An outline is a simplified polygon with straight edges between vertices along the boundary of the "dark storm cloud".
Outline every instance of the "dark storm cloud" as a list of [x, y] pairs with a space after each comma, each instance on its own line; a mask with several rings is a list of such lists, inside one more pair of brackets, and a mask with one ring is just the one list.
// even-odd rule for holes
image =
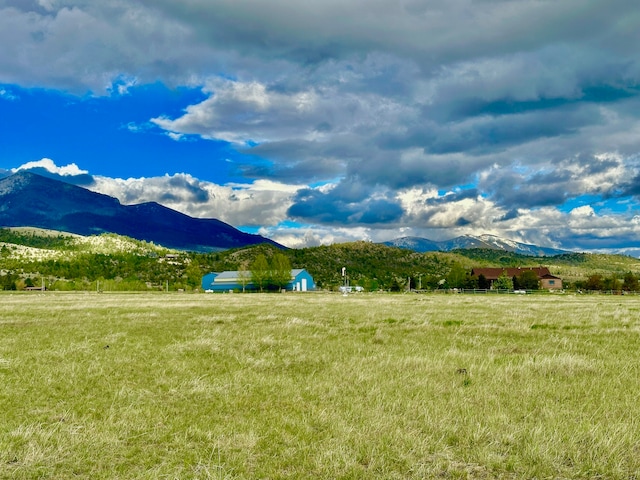
[[[270, 162], [241, 167], [247, 177], [304, 182], [328, 181], [342, 177], [341, 186], [358, 178], [358, 183], [398, 190], [429, 185], [444, 189], [470, 182], [497, 162], [504, 171], [512, 170], [514, 159], [535, 169], [538, 163], [550, 164], [549, 153], [531, 154], [557, 140], [553, 155], [561, 160], [596, 152], [594, 134], [603, 136], [596, 148], [601, 151], [617, 151], [621, 144], [609, 135], [617, 111], [638, 98], [640, 64], [629, 42], [639, 34], [629, 26], [638, 19], [626, 17], [627, 27], [619, 22], [629, 5], [624, 2], [550, 5], [534, 1], [510, 2], [508, 10], [497, 2], [479, 2], [466, 11], [461, 2], [410, 2], [375, 5], [377, 14], [363, 18], [359, 14], [363, 2], [331, 2], [300, 9], [285, 1], [276, 1], [267, 8], [219, 2], [213, 7], [197, 0], [178, 3], [160, 2], [162, 10], [192, 26], [205, 44], [216, 45], [226, 38], [236, 53], [280, 58], [287, 66], [286, 75], [264, 75], [265, 94], [257, 111], [268, 105], [269, 116], [254, 115], [254, 107], [218, 89], [210, 101], [182, 119], [163, 122], [162, 127], [182, 133], [203, 132], [214, 138], [228, 134], [223, 131], [231, 118], [250, 119], [237, 140], [261, 139], [251, 153]], [[576, 181], [559, 170], [546, 179], [535, 175], [519, 178], [515, 185], [498, 181], [487, 187], [502, 205], [534, 206], [560, 204], [580, 192]], [[219, 23], [222, 18], [242, 18], [246, 22], [230, 22], [210, 31], [207, 26]], [[302, 111], [293, 108], [305, 94], [314, 97]], [[638, 112], [626, 109], [631, 121], [638, 121]], [[295, 21], [283, 21], [281, 14], [285, 9]], [[276, 102], [290, 102], [290, 107], [277, 109]], [[449, 19], [445, 29], [435, 19]], [[430, 31], [429, 42], [424, 42], [424, 31]], [[591, 35], [596, 30], [608, 35]]]
[[637, 248], [638, 246], [637, 234], [630, 232], [625, 234], [613, 236], [598, 234], [600, 232], [582, 234], [569, 231], [563, 232], [559, 230], [551, 233], [550, 237], [552, 240], [561, 244], [567, 249], [584, 251], [597, 250]]
[[585, 195], [597, 195], [603, 198], [620, 197], [627, 183], [624, 179], [624, 167], [619, 158], [599, 158], [593, 155], [583, 154], [573, 158], [540, 165], [536, 168], [495, 169], [485, 176], [479, 185], [480, 189], [488, 194], [490, 198], [505, 208], [511, 209], [561, 205], [570, 199]]
[[479, 191], [474, 188], [470, 189], [467, 189], [447, 194], [443, 196], [427, 199], [425, 203], [429, 206], [435, 206], [455, 202], [466, 199], [475, 199], [479, 195]]
[[464, 119], [466, 121], [438, 123], [426, 116], [421, 123], [407, 125], [406, 131], [395, 133], [382, 132], [374, 141], [379, 148], [387, 150], [400, 150], [408, 148], [422, 148], [427, 153], [438, 155], [454, 153], [463, 153], [474, 156], [481, 155], [544, 138], [574, 134], [582, 127], [601, 122], [601, 114], [597, 109], [583, 108], [566, 108], [560, 111], [540, 112], [536, 110], [512, 115], [492, 116]]
[[318, 190], [306, 189], [299, 192], [293, 199], [293, 203], [288, 211], [288, 215], [296, 219], [336, 225], [345, 224], [370, 225], [392, 223], [398, 221], [403, 215], [403, 208], [394, 200], [382, 198], [371, 198], [359, 191], [354, 193], [351, 185], [347, 184], [342, 188], [338, 188], [336, 192], [330, 191], [326, 193]]
[[[495, 83], [488, 83], [489, 72], [476, 72], [472, 77], [461, 82], [452, 77], [452, 83], [444, 83], [440, 86], [438, 98], [424, 113], [438, 122], [456, 122], [473, 117], [486, 116], [497, 117], [521, 114], [536, 111], [553, 111], [574, 105], [603, 104], [610, 104], [636, 97], [640, 94], [637, 66], [633, 64], [607, 65], [594, 71], [592, 65], [576, 65], [577, 70], [565, 71], [561, 64], [568, 61], [564, 58], [556, 58], [552, 61], [558, 63], [557, 68], [548, 72], [528, 71], [525, 66], [514, 71], [501, 72], [506, 76], [503, 87], [497, 87]], [[482, 67], [488, 70], [490, 66]]]
[[344, 172], [346, 158], [350, 156], [349, 150], [354, 150], [350, 145], [343, 148], [339, 142], [329, 144], [300, 140], [296, 141], [270, 142], [247, 149], [241, 149], [243, 153], [267, 160], [239, 165], [238, 170], [245, 176], [249, 178], [269, 178], [275, 180], [295, 183], [314, 182], [335, 178]]
[[622, 195], [625, 196], [629, 195], [634, 197], [640, 198], [640, 173], [632, 178], [629, 182], [622, 185]]
[[[562, 189], [568, 179], [567, 173], [551, 174], [535, 174], [527, 178], [509, 170], [502, 172], [495, 172], [494, 178], [490, 177], [486, 181], [491, 185], [492, 199], [509, 209], [518, 208], [527, 208], [561, 204], [565, 202], [570, 193]], [[482, 186], [486, 188], [487, 184]]]
[[500, 222], [505, 222], [511, 220], [517, 219], [519, 217], [519, 213], [517, 209], [511, 209], [497, 220]]
[[[185, 0], [178, 2], [167, 0], [144, 0], [139, 3], [153, 8], [191, 28], [203, 43], [215, 46], [223, 45], [246, 54], [282, 58], [306, 65], [376, 50], [400, 56], [412, 56], [428, 66], [445, 62], [494, 55], [506, 55], [520, 51], [531, 51], [547, 45], [577, 42], [604, 46], [618, 52], [632, 51], [633, 40], [638, 38], [629, 1], [622, 0], [584, 3], [580, 0], [570, 0], [551, 4], [535, 1], [506, 2], [474, 2], [472, 6], [460, 0], [402, 1], [398, 2], [342, 1], [329, 0], [322, 2], [301, 4], [292, 0], [277, 0], [273, 2]], [[619, 22], [622, 15], [632, 17], [626, 22]], [[601, 32], [596, 38], [592, 32]]]
[[169, 179], [168, 184], [171, 189], [187, 193], [191, 202], [200, 203], [206, 203], [209, 199], [209, 192], [203, 188], [194, 181], [191, 181], [183, 176], [174, 176]]

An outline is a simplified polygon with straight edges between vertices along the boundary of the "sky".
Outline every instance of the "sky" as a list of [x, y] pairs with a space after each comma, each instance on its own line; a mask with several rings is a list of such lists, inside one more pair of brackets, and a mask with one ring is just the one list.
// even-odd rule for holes
[[572, 250], [640, 253], [640, 10], [635, 0], [201, 0], [0, 0], [0, 178], [23, 169], [45, 174], [115, 197], [126, 204], [154, 201], [196, 217], [217, 218], [250, 233], [259, 233], [292, 248], [359, 240], [379, 242], [407, 235], [443, 241], [460, 235], [492, 234], [511, 240]]

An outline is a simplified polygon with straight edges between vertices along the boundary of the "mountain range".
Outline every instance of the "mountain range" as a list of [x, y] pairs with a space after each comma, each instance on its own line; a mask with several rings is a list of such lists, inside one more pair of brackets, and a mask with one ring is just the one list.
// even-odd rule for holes
[[[123, 205], [115, 198], [86, 189], [69, 183], [26, 171], [21, 171], [0, 180], [0, 226], [12, 227], [29, 226], [62, 231], [84, 235], [94, 235], [104, 233], [114, 233], [176, 249], [196, 251], [216, 251], [267, 243], [281, 248], [285, 247], [265, 237], [245, 233], [219, 220], [194, 218], [154, 202], [150, 202], [134, 205]], [[435, 241], [418, 237], [401, 237], [382, 244], [422, 252], [442, 251], [446, 252], [458, 249], [484, 248], [512, 252], [532, 256], [551, 256], [561, 254], [568, 251], [517, 242], [490, 235], [471, 236], [465, 235], [445, 241]]]
[[493, 235], [486, 234], [478, 236], [465, 235], [444, 241], [435, 241], [419, 237], [402, 237], [384, 243], [385, 245], [412, 250], [420, 253], [435, 251], [450, 251], [460, 249], [468, 249], [481, 248], [506, 251], [531, 256], [550, 256], [568, 253], [568, 251], [548, 247], [544, 247], [503, 239]]
[[30, 226], [85, 235], [94, 235], [104, 233], [115, 233], [177, 249], [196, 251], [215, 251], [266, 243], [282, 248], [283, 246], [267, 238], [243, 232], [219, 220], [194, 218], [153, 202], [131, 205], [123, 205], [115, 198], [64, 182], [41, 176], [30, 172], [21, 171], [0, 180], [0, 226], [11, 227]]

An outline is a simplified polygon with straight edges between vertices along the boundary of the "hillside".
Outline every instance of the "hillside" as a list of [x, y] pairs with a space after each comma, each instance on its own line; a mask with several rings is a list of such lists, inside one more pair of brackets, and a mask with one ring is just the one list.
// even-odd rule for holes
[[271, 243], [279, 247], [283, 247], [264, 237], [243, 232], [217, 219], [194, 218], [154, 202], [131, 205], [123, 205], [115, 198], [87, 190], [83, 188], [28, 172], [21, 171], [9, 177], [0, 179], [0, 226], [11, 227], [33, 227], [70, 232], [82, 235], [97, 235], [103, 233], [113, 233], [186, 251], [215, 251], [264, 243]]
[[464, 285], [470, 271], [474, 267], [520, 267], [548, 266], [552, 274], [562, 277], [566, 285], [583, 283], [592, 275], [621, 279], [629, 272], [640, 277], [640, 259], [618, 255], [573, 253], [549, 257], [536, 257], [491, 249], [471, 249], [442, 252], [419, 253], [409, 250], [366, 242], [355, 242], [299, 249], [282, 250], [269, 244], [264, 244], [218, 252], [200, 253], [171, 250], [155, 244], [112, 234], [84, 236], [46, 230], [20, 228], [0, 229], [0, 278], [8, 284], [7, 275], [13, 275], [13, 281], [30, 278], [37, 283], [42, 277], [62, 288], [86, 289], [97, 288], [97, 281], [114, 289], [182, 288], [193, 289], [199, 286], [201, 276], [209, 272], [248, 268], [258, 255], [262, 254], [269, 259], [277, 252], [286, 254], [293, 268], [306, 268], [312, 275], [320, 288], [335, 289], [346, 281], [341, 275], [342, 267], [346, 268], [346, 279], [350, 285], [360, 285], [368, 289], [405, 290], [410, 280], [412, 288], [431, 289], [445, 288], [450, 285]]
[[120, 235], [107, 233], [99, 235], [85, 236], [66, 232], [30, 227], [12, 227], [10, 228], [0, 228], [0, 244], [25, 247], [35, 251], [39, 249], [42, 253], [49, 252], [80, 252], [109, 254], [114, 253], [126, 253], [148, 254], [152, 253], [163, 254], [173, 250], [147, 242]]

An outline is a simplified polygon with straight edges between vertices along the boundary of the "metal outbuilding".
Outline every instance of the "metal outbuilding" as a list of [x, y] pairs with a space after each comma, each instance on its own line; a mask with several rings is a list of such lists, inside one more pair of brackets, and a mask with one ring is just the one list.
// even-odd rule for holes
[[[205, 291], [219, 292], [238, 291], [254, 291], [258, 288], [251, 282], [251, 272], [247, 271], [225, 271], [223, 272], [213, 272], [203, 276], [202, 281], [202, 289]], [[291, 279], [285, 288], [286, 290], [303, 292], [315, 289], [315, 284], [312, 276], [304, 269], [293, 269], [291, 272]]]

